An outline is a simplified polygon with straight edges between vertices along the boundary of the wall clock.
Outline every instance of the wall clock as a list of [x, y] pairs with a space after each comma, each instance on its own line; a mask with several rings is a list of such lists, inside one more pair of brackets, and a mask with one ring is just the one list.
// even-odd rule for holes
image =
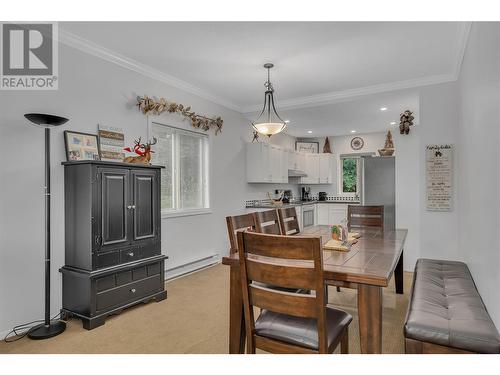
[[362, 138], [360, 137], [354, 137], [351, 141], [351, 148], [354, 150], [359, 150], [363, 148], [364, 144], [364, 142]]

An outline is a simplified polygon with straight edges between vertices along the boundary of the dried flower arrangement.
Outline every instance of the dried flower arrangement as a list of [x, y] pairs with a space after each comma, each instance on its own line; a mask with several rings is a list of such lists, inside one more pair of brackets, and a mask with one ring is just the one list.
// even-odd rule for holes
[[190, 106], [185, 107], [181, 104], [170, 102], [163, 98], [161, 98], [157, 101], [147, 96], [137, 97], [137, 107], [145, 114], [153, 114], [158, 115], [164, 112], [177, 113], [189, 119], [193, 127], [207, 131], [215, 127], [215, 135], [222, 131], [223, 122], [222, 118], [219, 116], [213, 118], [209, 118], [201, 115], [199, 115], [192, 111]]

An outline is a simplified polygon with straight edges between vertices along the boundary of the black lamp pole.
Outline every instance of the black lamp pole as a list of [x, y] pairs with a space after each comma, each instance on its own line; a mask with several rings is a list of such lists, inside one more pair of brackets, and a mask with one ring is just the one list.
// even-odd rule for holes
[[44, 322], [30, 330], [27, 336], [33, 339], [44, 339], [56, 336], [64, 331], [66, 327], [65, 323], [59, 320], [51, 322], [50, 315], [50, 261], [51, 257], [50, 220], [51, 216], [50, 211], [50, 127], [62, 125], [69, 120], [62, 117], [44, 114], [31, 113], [25, 115], [26, 118], [37, 125], [44, 127], [45, 139], [45, 229], [45, 258], [44, 262], [45, 266], [45, 313]]

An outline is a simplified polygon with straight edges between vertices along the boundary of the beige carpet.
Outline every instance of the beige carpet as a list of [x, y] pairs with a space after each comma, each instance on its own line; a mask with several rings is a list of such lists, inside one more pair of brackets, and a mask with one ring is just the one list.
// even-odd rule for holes
[[[80, 321], [76, 319], [70, 320], [64, 333], [54, 338], [42, 341], [35, 341], [25, 338], [14, 343], [0, 343], [0, 353], [228, 353], [229, 270], [227, 266], [218, 265], [167, 283], [168, 298], [160, 303], [153, 302], [128, 309], [121, 314], [108, 318], [105, 325], [90, 331], [84, 330]], [[402, 329], [405, 317], [411, 280], [411, 273], [405, 273], [405, 295], [395, 295], [394, 282], [384, 290], [383, 303], [383, 353], [404, 353]], [[356, 311], [356, 291], [344, 289], [338, 294], [333, 287], [329, 289], [329, 302], [336, 307], [343, 309], [354, 315], [354, 320], [350, 327], [350, 353], [360, 353], [358, 326]]]

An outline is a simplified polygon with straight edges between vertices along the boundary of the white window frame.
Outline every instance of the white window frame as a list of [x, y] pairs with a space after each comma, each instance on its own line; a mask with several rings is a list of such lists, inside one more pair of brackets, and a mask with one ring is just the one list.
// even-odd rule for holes
[[[172, 178], [173, 209], [161, 209], [161, 217], [166, 218], [197, 215], [212, 213], [210, 202], [210, 162], [209, 158], [210, 142], [209, 135], [205, 133], [186, 129], [182, 127], [164, 123], [158, 121], [150, 120], [148, 123], [148, 138], [153, 139], [153, 124], [166, 127], [174, 132], [174, 142], [172, 150], [173, 169], [172, 172], [173, 180]], [[204, 143], [203, 151], [200, 156], [202, 159], [200, 162], [202, 166], [202, 208], [180, 208], [180, 182], [179, 178], [180, 164], [179, 146], [180, 139], [175, 134], [190, 133], [200, 138]]]

